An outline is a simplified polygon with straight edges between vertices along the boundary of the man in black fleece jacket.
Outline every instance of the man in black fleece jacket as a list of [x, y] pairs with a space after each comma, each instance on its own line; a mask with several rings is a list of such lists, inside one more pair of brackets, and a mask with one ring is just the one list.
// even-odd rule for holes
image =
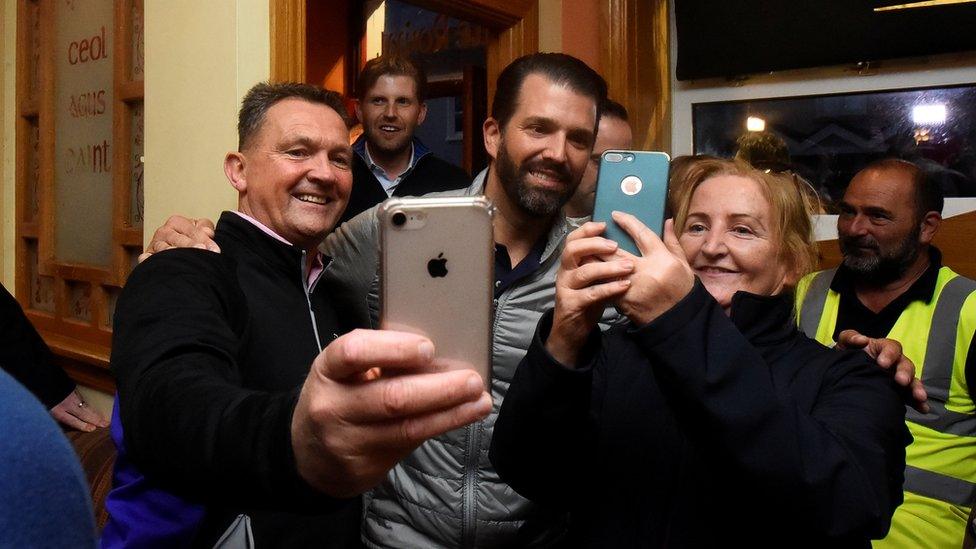
[[[112, 362], [119, 389], [117, 412], [125, 431], [116, 433], [121, 457], [109, 506], [113, 524], [107, 525], [103, 546], [213, 545], [219, 537], [264, 546], [358, 545], [359, 494], [380, 481], [391, 466], [427, 438], [483, 418], [492, 408], [480, 376], [468, 370], [430, 373], [434, 348], [426, 338], [397, 332], [349, 330], [318, 278], [330, 262], [316, 248], [341, 215], [350, 192], [352, 155], [340, 96], [305, 84], [258, 84], [244, 97], [239, 120], [239, 151], [227, 153], [224, 172], [239, 194], [238, 212], [224, 212], [214, 234], [223, 254], [189, 248], [154, 255], [134, 271], [117, 306]], [[401, 375], [382, 375], [394, 369]]]

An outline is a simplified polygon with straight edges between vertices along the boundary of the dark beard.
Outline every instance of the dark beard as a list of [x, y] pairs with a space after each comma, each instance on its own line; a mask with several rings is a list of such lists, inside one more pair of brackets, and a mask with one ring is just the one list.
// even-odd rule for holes
[[[877, 241], [871, 236], [857, 237], [839, 237], [839, 244], [843, 257], [843, 265], [855, 273], [863, 277], [872, 285], [884, 285], [899, 279], [906, 273], [908, 268], [915, 262], [919, 254], [918, 240], [921, 228], [919, 222], [908, 235], [892, 250], [886, 253], [881, 253]], [[857, 255], [859, 246], [868, 246], [876, 250], [876, 254], [863, 256]]]
[[[578, 184], [578, 180], [574, 182], [568, 167], [564, 164], [542, 159], [530, 160], [521, 165], [517, 166], [507, 152], [504, 141], [501, 141], [496, 161], [496, 167], [499, 179], [509, 197], [514, 197], [519, 207], [529, 213], [544, 217], [552, 216], [570, 199]], [[553, 171], [564, 184], [564, 190], [541, 189], [530, 187], [525, 180], [531, 170], [543, 170]]]

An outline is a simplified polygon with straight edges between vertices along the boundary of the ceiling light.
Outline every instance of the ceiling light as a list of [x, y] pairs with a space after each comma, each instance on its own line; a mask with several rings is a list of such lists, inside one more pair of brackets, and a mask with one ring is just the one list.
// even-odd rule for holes
[[748, 131], [755, 132], [765, 131], [766, 123], [764, 119], [757, 117], [751, 117], [750, 115], [747, 119], [746, 127]]
[[948, 5], [969, 3], [976, 0], [923, 0], [921, 1], [873, 8], [873, 11], [878, 12], [890, 11], [906, 9], [923, 8], [942, 6]]
[[946, 120], [946, 105], [942, 104], [931, 104], [929, 105], [917, 105], [913, 107], [912, 116], [913, 122], [917, 125], [938, 125], [943, 124]]

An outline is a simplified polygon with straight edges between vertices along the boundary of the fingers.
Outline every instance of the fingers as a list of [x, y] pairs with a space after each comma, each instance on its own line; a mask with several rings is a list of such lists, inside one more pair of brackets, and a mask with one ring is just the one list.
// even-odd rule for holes
[[[900, 343], [892, 339], [884, 338], [871, 338], [867, 346], [868, 354], [876, 357], [876, 361], [880, 367], [887, 368], [895, 364], [896, 368], [896, 380], [899, 373], [903, 374], [905, 382], [900, 384], [907, 385], [914, 376], [914, 364], [906, 357], [904, 357], [902, 347]], [[903, 372], [907, 369], [907, 373]]]
[[902, 345], [896, 340], [885, 338], [871, 338], [861, 334], [854, 330], [849, 329], [841, 332], [838, 338], [838, 348], [847, 349], [854, 349], [863, 348], [866, 354], [873, 358], [879, 367], [890, 370], [894, 367], [894, 380], [900, 386], [909, 388], [912, 400], [907, 403], [920, 412], [928, 414], [927, 394], [920, 380], [915, 377], [915, 367], [913, 362], [903, 354]]
[[51, 409], [51, 414], [59, 421], [71, 427], [82, 430], [90, 431], [97, 427], [108, 427], [108, 422], [101, 415], [85, 403], [82, 397], [76, 390], [72, 390], [58, 405]]
[[591, 286], [600, 281], [608, 281], [629, 275], [635, 268], [633, 261], [627, 260], [614, 260], [612, 261], [591, 262], [580, 266], [566, 273], [564, 278], [566, 286], [571, 289], [578, 290]]
[[670, 218], [665, 221], [663, 229], [663, 241], [665, 245], [673, 255], [686, 260], [686, 256], [680, 244], [674, 229], [674, 223], [673, 218]]
[[193, 222], [197, 228], [202, 230], [207, 231], [212, 235], [214, 231], [215, 227], [214, 223], [210, 220], [206, 218], [199, 219], [193, 220]]
[[642, 256], [647, 256], [662, 246], [662, 242], [658, 236], [633, 215], [617, 211], [613, 211], [612, 216], [615, 222], [628, 233], [635, 242]]
[[109, 422], [90, 406], [86, 404], [84, 407], [76, 407], [69, 412], [74, 416], [80, 420], [98, 427], [108, 427]]
[[912, 404], [915, 409], [922, 413], [929, 413], [930, 408], [927, 402], [927, 394], [922, 383], [919, 379], [914, 378], [911, 383], [911, 390], [914, 403]]
[[590, 262], [594, 258], [604, 258], [613, 254], [617, 251], [618, 247], [617, 243], [611, 240], [600, 237], [592, 236], [588, 237], [582, 237], [566, 242], [563, 253], [560, 259], [562, 268], [567, 270], [572, 269], [582, 264]]
[[336, 392], [333, 402], [329, 403], [337, 418], [351, 424], [368, 424], [425, 415], [454, 408], [486, 397], [484, 381], [475, 371], [469, 369], [427, 374], [404, 375], [378, 379], [370, 382], [343, 386], [341, 391]]
[[625, 294], [632, 284], [632, 281], [628, 278], [592, 285], [583, 290], [586, 303], [591, 304], [602, 304], [607, 301]]
[[[895, 373], [894, 378], [898, 385], [907, 387], [912, 383], [915, 378], [915, 368], [913, 362], [906, 357], [900, 356], [894, 360], [895, 362]], [[879, 358], [879, 366], [880, 364], [880, 356]]]
[[867, 347], [868, 343], [870, 342], [870, 338], [861, 334], [855, 330], [851, 329], [847, 329], [842, 331], [839, 335], [837, 343], [837, 347], [841, 349], [859, 349]]
[[219, 252], [219, 248], [213, 240], [214, 234], [214, 227], [212, 222], [206, 219], [192, 220], [178, 215], [174, 215], [167, 219], [166, 223], [155, 232], [146, 253], [151, 254], [173, 248], [196, 248]]
[[313, 363], [313, 373], [335, 380], [345, 380], [362, 374], [375, 367], [383, 369], [414, 369], [429, 366], [434, 356], [434, 347], [430, 340], [416, 334], [386, 330], [363, 330], [359, 329], [341, 336], [326, 347]]
[[95, 429], [95, 425], [85, 422], [66, 411], [64, 406], [60, 404], [50, 411], [52, 416], [57, 421], [71, 428], [87, 432], [91, 432]]
[[364, 448], [386, 449], [392, 446], [402, 448], [408, 451], [430, 438], [459, 428], [482, 419], [488, 415], [493, 407], [488, 393], [482, 393], [478, 399], [458, 405], [403, 419], [370, 425], [368, 429], [363, 430], [361, 440]]
[[590, 221], [585, 223], [578, 228], [572, 231], [567, 235], [566, 242], [598, 236], [604, 232], [606, 224], [602, 222], [594, 222]]

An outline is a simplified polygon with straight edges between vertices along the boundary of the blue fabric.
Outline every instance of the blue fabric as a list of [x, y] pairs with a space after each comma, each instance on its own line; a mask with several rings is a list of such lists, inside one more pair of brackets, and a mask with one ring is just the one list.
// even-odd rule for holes
[[30, 392], [6, 373], [0, 370], [0, 487], [0, 547], [63, 548], [92, 548], [96, 546], [96, 534], [88, 485], [74, 451], [45, 408]]
[[128, 460], [124, 447], [123, 428], [119, 413], [117, 396], [113, 408], [111, 427], [111, 436], [118, 450], [118, 454], [113, 473], [113, 487], [106, 498], [106, 507], [109, 513], [109, 519], [102, 532], [101, 545], [102, 549], [131, 547], [146, 548], [162, 548], [190, 546], [205, 513], [205, 507], [186, 500], [155, 486]]
[[509, 288], [521, 279], [533, 274], [541, 267], [542, 257], [548, 241], [548, 235], [544, 235], [533, 247], [528, 255], [516, 265], [512, 267], [510, 257], [507, 249], [504, 245], [495, 243], [495, 265], [494, 274], [495, 278], [494, 297], [498, 298]]

